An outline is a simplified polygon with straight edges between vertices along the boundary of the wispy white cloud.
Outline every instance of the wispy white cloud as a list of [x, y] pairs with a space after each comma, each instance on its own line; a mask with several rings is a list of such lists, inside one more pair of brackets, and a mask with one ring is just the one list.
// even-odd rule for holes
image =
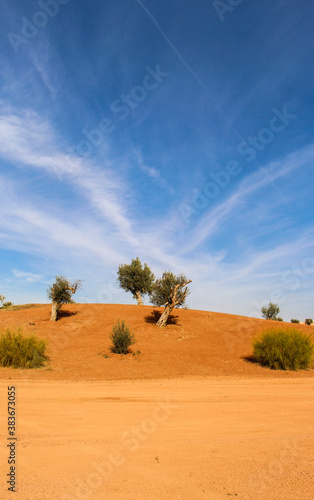
[[191, 233], [190, 242], [182, 250], [184, 253], [189, 252], [197, 248], [209, 238], [214, 235], [222, 223], [243, 206], [249, 197], [253, 195], [260, 189], [268, 189], [269, 186], [292, 171], [305, 166], [314, 160], [314, 146], [310, 145], [299, 151], [290, 154], [286, 157], [262, 167], [255, 172], [243, 179], [238, 186], [228, 198], [211, 210], [206, 212], [200, 219]]
[[[102, 161], [101, 167], [94, 161], [79, 157], [73, 150], [69, 153], [64, 153], [60, 147], [55, 133], [50, 123], [31, 110], [18, 110], [3, 105], [0, 117], [0, 155], [3, 160], [26, 171], [34, 169], [48, 176], [64, 190], [69, 186], [74, 187], [79, 197], [85, 200], [80, 211], [85, 215], [87, 206], [91, 209], [91, 217], [99, 217], [99, 226], [92, 218], [87, 221], [75, 219], [73, 227], [67, 226], [66, 220], [61, 218], [62, 208], [48, 196], [45, 204], [38, 207], [29, 203], [27, 197], [20, 203], [21, 209], [17, 209], [18, 204], [12, 208], [7, 220], [3, 220], [3, 229], [19, 228], [24, 232], [25, 224], [31, 225], [34, 230], [29, 230], [29, 242], [34, 231], [37, 235], [40, 228], [47, 234], [48, 230], [53, 240], [57, 241], [60, 234], [71, 235], [77, 246], [81, 241], [84, 248], [89, 245], [79, 233], [79, 229], [87, 225], [98, 235], [100, 231], [104, 236], [106, 250], [106, 254], [110, 254], [109, 247], [115, 248], [126, 243], [130, 253], [146, 253], [165, 263], [175, 261], [171, 253], [176, 244], [171, 232], [176, 224], [176, 215], [168, 215], [162, 219], [157, 213], [155, 221], [147, 220], [141, 209], [136, 217], [134, 209], [134, 195], [126, 180], [122, 180], [114, 170], [117, 160], [108, 154]], [[158, 171], [152, 167], [147, 167], [141, 155], [137, 152], [138, 165], [160, 185], [167, 187]], [[9, 201], [18, 198], [12, 183], [8, 183], [3, 196], [12, 190]], [[10, 235], [6, 234], [7, 239], [15, 238], [10, 230]], [[85, 227], [82, 235], [91, 233]], [[1, 187], [5, 185], [5, 176]], [[11, 225], [7, 224], [10, 219]]]
[[20, 189], [2, 177], [0, 184], [0, 191], [2, 203], [0, 218], [0, 224], [3, 236], [1, 240], [2, 246], [11, 248], [21, 251], [27, 251], [34, 254], [42, 253], [53, 258], [58, 258], [64, 251], [68, 251], [68, 258], [80, 252], [85, 261], [89, 258], [97, 258], [101, 262], [115, 262], [119, 254], [117, 242], [108, 240], [99, 230], [91, 220], [84, 221], [72, 215], [68, 216], [56, 207], [54, 215], [47, 208], [43, 208], [40, 200], [31, 202], [24, 196], [22, 186]]
[[41, 61], [43, 56], [48, 57], [49, 51], [48, 53], [48, 48], [47, 44], [42, 44], [40, 51], [36, 50], [29, 50], [28, 53], [32, 64], [34, 68], [38, 73], [44, 85], [50, 92], [53, 99], [55, 100], [57, 95], [57, 90], [54, 86], [51, 81], [50, 75], [47, 69], [47, 65]]
[[112, 170], [110, 158], [104, 161], [105, 168], [101, 169], [90, 161], [74, 155], [63, 153], [57, 145], [57, 140], [49, 123], [43, 120], [31, 110], [17, 112], [9, 108], [3, 109], [0, 118], [0, 155], [6, 160], [21, 167], [29, 167], [36, 168], [63, 182], [74, 184], [79, 191], [80, 195], [84, 197], [90, 205], [95, 207], [106, 220], [108, 224], [114, 226], [121, 239], [136, 245], [137, 239], [132, 230], [132, 221], [127, 215], [127, 208], [123, 201], [128, 196], [126, 187], [122, 181]]
[[138, 150], [134, 149], [134, 151], [137, 161], [139, 168], [147, 175], [152, 179], [155, 184], [162, 187], [167, 189], [169, 192], [173, 192], [173, 187], [169, 186], [165, 179], [163, 178], [162, 177], [160, 173], [156, 168], [149, 166], [145, 163], [142, 155]]
[[21, 271], [16, 269], [12, 269], [12, 272], [15, 277], [29, 283], [33, 283], [38, 281], [42, 281], [43, 277], [43, 275], [33, 273], [25, 271]]

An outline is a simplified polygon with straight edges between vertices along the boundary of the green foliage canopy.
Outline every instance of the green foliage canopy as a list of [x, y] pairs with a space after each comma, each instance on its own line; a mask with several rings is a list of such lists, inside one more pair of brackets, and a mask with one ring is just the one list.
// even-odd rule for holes
[[66, 278], [63, 276], [56, 276], [56, 280], [53, 284], [47, 291], [48, 298], [54, 302], [56, 302], [61, 305], [61, 304], [65, 304], [73, 302], [72, 300], [72, 296], [80, 286], [81, 282], [79, 281], [72, 283]]
[[265, 306], [261, 308], [262, 315], [265, 319], [272, 320], [277, 320], [277, 317], [280, 311], [278, 304], [275, 304], [270, 302], [268, 306]]
[[176, 303], [175, 307], [179, 307], [184, 305], [186, 301], [186, 297], [190, 292], [188, 288], [182, 288], [188, 281], [185, 275], [181, 274], [177, 276], [170, 271], [165, 271], [160, 279], [157, 279], [154, 285], [150, 294], [150, 300], [153, 305], [160, 307], [168, 304], [172, 304], [176, 285], [180, 285], [179, 286], [176, 293]]
[[138, 292], [143, 295], [150, 293], [155, 277], [151, 270], [144, 262], [144, 267], [138, 257], [132, 260], [131, 264], [123, 264], [119, 265], [118, 270], [118, 281], [120, 288], [128, 292], [131, 292], [135, 298]]

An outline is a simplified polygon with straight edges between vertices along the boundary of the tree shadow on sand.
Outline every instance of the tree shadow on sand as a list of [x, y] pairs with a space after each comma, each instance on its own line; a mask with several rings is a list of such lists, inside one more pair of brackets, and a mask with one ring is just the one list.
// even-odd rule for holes
[[[153, 310], [151, 313], [144, 318], [146, 322], [152, 324], [156, 324], [160, 317], [162, 313], [156, 310]], [[167, 325], [177, 325], [179, 316], [172, 315], [170, 314], [167, 321]]]
[[76, 311], [70, 311], [61, 309], [58, 314], [58, 319], [70, 317], [77, 315], [78, 312]]
[[242, 356], [241, 359], [242, 359], [248, 363], [261, 366], [259, 362], [257, 361], [253, 355], [249, 355], [251, 356]]

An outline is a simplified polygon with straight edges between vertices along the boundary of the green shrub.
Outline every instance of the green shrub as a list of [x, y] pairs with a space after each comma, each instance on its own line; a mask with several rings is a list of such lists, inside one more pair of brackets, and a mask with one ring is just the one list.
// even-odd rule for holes
[[254, 340], [254, 359], [263, 366], [267, 366], [273, 369], [290, 370], [296, 370], [305, 369], [310, 366], [312, 359], [314, 347], [312, 342], [309, 336], [295, 329], [270, 329], [263, 333], [260, 338]]
[[18, 329], [17, 333], [7, 328], [2, 334], [0, 338], [0, 366], [7, 367], [31, 369], [29, 368], [38, 368], [44, 365], [45, 362], [48, 358], [45, 353], [46, 347], [46, 342], [37, 338], [33, 335], [29, 337], [22, 336], [21, 329]]
[[128, 326], [122, 320], [121, 325], [119, 319], [117, 324], [113, 326], [112, 332], [110, 336], [113, 344], [111, 347], [111, 351], [118, 354], [127, 354], [129, 347], [135, 343], [134, 336], [130, 331]]
[[13, 305], [13, 302], [9, 301], [5, 301], [7, 302], [3, 302], [3, 307], [9, 307]]
[[313, 322], [313, 320], [309, 318], [308, 317], [305, 321], [306, 326], [307, 325], [311, 325]]
[[284, 320], [280, 317], [275, 317], [277, 318], [273, 318], [277, 321], [283, 322], [282, 321]]
[[301, 322], [297, 319], [291, 319], [291, 323], [295, 323], [298, 324]]

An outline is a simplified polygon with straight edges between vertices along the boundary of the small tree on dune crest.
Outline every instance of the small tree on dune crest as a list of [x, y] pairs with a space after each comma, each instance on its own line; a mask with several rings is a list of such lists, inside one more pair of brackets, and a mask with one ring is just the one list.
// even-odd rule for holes
[[177, 307], [184, 306], [187, 296], [190, 292], [187, 285], [193, 281], [188, 279], [182, 274], [176, 277], [171, 271], [165, 271], [163, 274], [161, 279], [157, 279], [150, 294], [150, 299], [153, 304], [159, 307], [161, 306], [165, 306], [164, 310], [156, 324], [159, 327], [165, 327], [169, 316], [172, 310]]
[[280, 311], [279, 305], [270, 302], [268, 306], [265, 306], [261, 308], [261, 312], [263, 317], [268, 320], [273, 320], [282, 321], [282, 318], [278, 317], [278, 315]]
[[154, 282], [155, 277], [151, 270], [144, 262], [144, 267], [138, 257], [132, 260], [131, 264], [124, 264], [119, 265], [118, 270], [118, 282], [120, 287], [127, 292], [131, 292], [134, 298], [136, 298], [138, 305], [143, 305], [143, 295], [149, 294], [152, 290], [152, 286]]
[[56, 276], [56, 280], [51, 287], [47, 291], [48, 297], [51, 301], [52, 299], [51, 321], [57, 321], [60, 310], [63, 304], [69, 303], [73, 303], [72, 296], [77, 290], [81, 286], [81, 281], [79, 280], [73, 283], [63, 276]]

